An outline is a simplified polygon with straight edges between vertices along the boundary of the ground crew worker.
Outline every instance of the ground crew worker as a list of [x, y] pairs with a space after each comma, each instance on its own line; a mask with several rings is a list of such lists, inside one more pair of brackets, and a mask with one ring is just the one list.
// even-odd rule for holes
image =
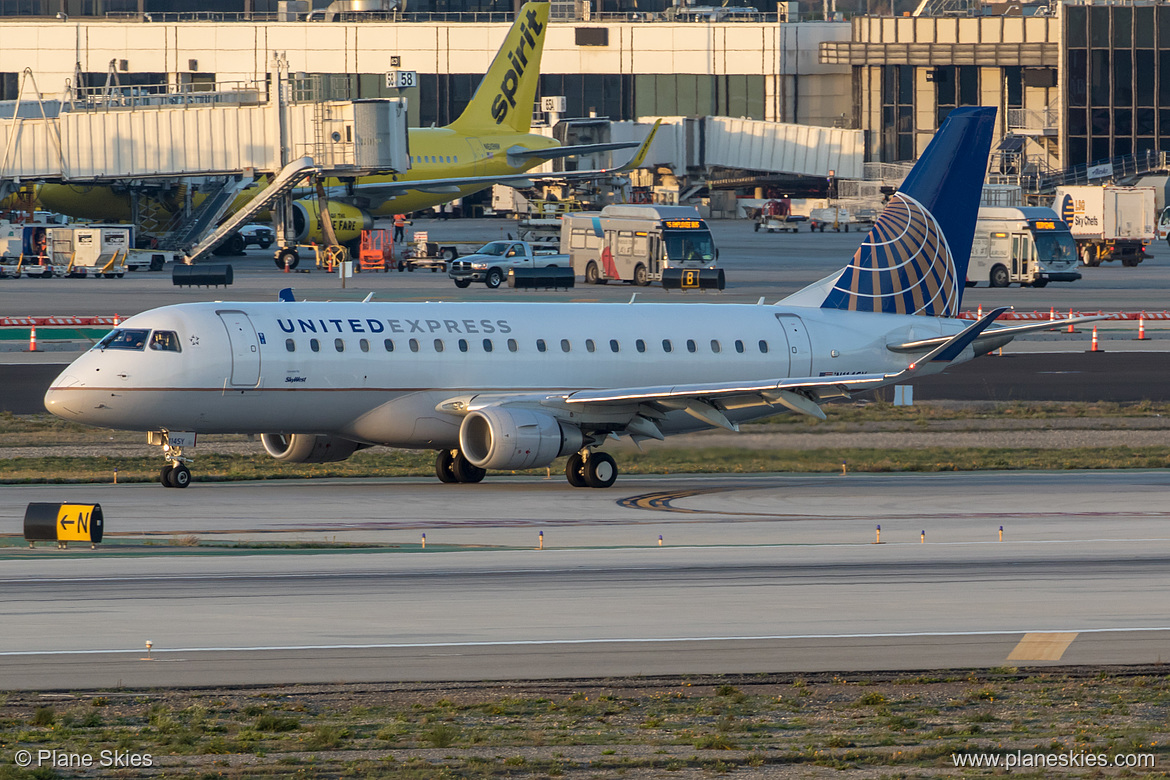
[[408, 222], [405, 214], [394, 214], [394, 233], [393, 240], [396, 242], [405, 241], [405, 228]]

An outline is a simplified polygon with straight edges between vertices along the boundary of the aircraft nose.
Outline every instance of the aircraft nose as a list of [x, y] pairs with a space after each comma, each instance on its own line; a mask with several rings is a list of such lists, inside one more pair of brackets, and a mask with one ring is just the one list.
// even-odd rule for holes
[[46, 410], [55, 415], [67, 419], [76, 419], [80, 416], [80, 412], [70, 406], [70, 396], [74, 397], [72, 405], [76, 406], [77, 394], [68, 392], [70, 388], [77, 388], [81, 383], [79, 379], [67, 371], [55, 378], [46, 392], [43, 401]]

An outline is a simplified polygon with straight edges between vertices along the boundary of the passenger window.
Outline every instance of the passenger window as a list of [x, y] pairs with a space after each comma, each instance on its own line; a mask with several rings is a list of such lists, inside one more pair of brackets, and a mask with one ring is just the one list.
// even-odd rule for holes
[[492, 352], [494, 348], [491, 339], [483, 339], [483, 348], [485, 352]]
[[673, 347], [671, 341], [668, 339], [664, 339], [662, 342], [662, 347], [664, 352], [668, 353], [672, 352]]
[[745, 349], [744, 345], [742, 340], [737, 340], [733, 343], [735, 343], [735, 348], [738, 353], [744, 353]]
[[369, 352], [370, 346], [369, 341], [363, 338], [359, 340], [359, 347], [362, 352]]
[[444, 344], [442, 339], [434, 339], [434, 348], [436, 352], [440, 353], [444, 351]]
[[570, 341], [566, 339], [561, 339], [561, 346], [562, 352], [568, 353], [571, 349]]
[[611, 340], [609, 341], [611, 352], [615, 353], [619, 353], [619, 342], [616, 340]]
[[286, 350], [291, 353], [291, 352], [295, 352], [295, 341], [292, 338], [286, 339]]
[[768, 353], [768, 345], [766, 341], [760, 339], [759, 344], [759, 351], [762, 353]]
[[384, 347], [386, 352], [394, 352], [394, 343], [392, 339], [384, 339]]
[[542, 339], [537, 339], [536, 344], [538, 352], [542, 352], [542, 353], [546, 351], [546, 342]]
[[587, 352], [591, 353], [595, 352], [595, 342], [591, 339], [587, 339], [585, 342]]
[[696, 343], [692, 338], [687, 341], [687, 346], [688, 352], [694, 353], [697, 349]]
[[514, 352], [518, 352], [518, 345], [516, 339], [508, 339], [507, 343], [509, 351]]
[[413, 338], [409, 340], [409, 346], [411, 351], [416, 353], [419, 352], [419, 343], [417, 339]]
[[181, 352], [181, 346], [177, 334], [171, 331], [155, 331], [150, 342], [150, 349], [154, 350], [163, 351]]
[[719, 340], [711, 340], [711, 349], [713, 353], [721, 353], [721, 346]]
[[460, 351], [466, 353], [468, 350], [468, 344], [467, 340], [463, 339], [458, 339], [458, 347]]
[[338, 353], [343, 352], [345, 348], [344, 341], [340, 337], [335, 340], [335, 348]]
[[311, 351], [315, 353], [320, 351], [320, 346], [319, 342], [315, 337], [310, 340], [310, 347]]
[[644, 340], [638, 339], [635, 344], [636, 348], [639, 353], [644, 353], [646, 350], [646, 346]]

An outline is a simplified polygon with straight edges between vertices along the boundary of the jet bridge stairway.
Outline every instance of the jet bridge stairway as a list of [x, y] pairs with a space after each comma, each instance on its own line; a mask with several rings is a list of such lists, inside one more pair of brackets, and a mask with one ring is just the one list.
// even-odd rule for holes
[[[223, 241], [252, 219], [253, 216], [267, 209], [280, 198], [285, 196], [308, 177], [323, 170], [314, 161], [312, 157], [303, 157], [285, 165], [271, 183], [244, 206], [193, 247], [184, 262], [191, 265], [208, 254]], [[228, 198], [224, 210], [235, 198], [238, 190]], [[205, 224], [210, 224], [214, 220], [208, 220]]]
[[238, 175], [227, 179], [223, 186], [213, 193], [207, 196], [189, 216], [173, 225], [160, 241], [158, 248], [169, 251], [184, 251], [199, 239], [210, 227], [220, 220], [240, 192], [253, 184], [252, 178]]

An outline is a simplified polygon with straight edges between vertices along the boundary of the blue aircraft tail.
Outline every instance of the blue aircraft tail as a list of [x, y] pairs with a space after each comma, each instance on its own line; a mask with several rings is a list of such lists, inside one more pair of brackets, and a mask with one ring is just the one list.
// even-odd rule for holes
[[996, 109], [986, 106], [953, 109], [898, 191], [888, 203], [850, 263], [839, 276], [821, 307], [843, 310], [954, 317], [960, 309], [972, 241], [990, 149]]

